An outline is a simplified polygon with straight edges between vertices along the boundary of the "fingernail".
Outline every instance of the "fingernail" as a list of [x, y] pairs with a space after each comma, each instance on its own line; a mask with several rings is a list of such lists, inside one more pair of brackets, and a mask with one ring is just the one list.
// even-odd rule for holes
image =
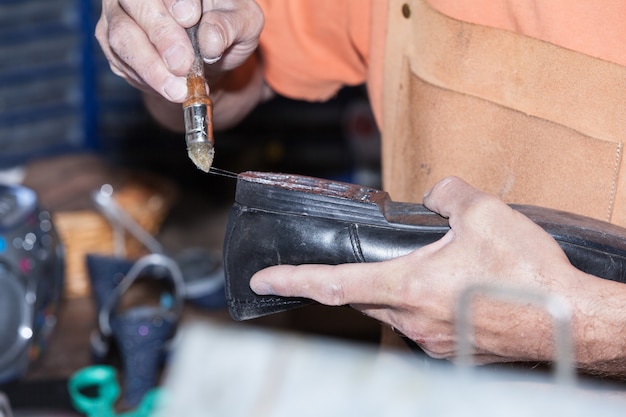
[[435, 186], [433, 186], [427, 190], [423, 195], [423, 199], [427, 198], [432, 192]]
[[454, 179], [454, 177], [447, 177], [441, 180], [428, 190], [423, 196], [423, 198], [425, 198], [429, 196], [436, 187], [440, 189], [444, 187]]
[[178, 0], [172, 5], [171, 12], [172, 16], [178, 21], [183, 23], [188, 21], [194, 16], [196, 8], [195, 7], [195, 3], [189, 1], [183, 0]]
[[175, 45], [166, 50], [164, 54], [164, 59], [167, 66], [170, 70], [174, 70], [178, 68], [183, 62], [185, 58], [188, 53], [187, 49], [180, 45]]
[[257, 281], [252, 281], [250, 285], [251, 289], [257, 294], [260, 295], [273, 295], [273, 291], [270, 285], [266, 282], [262, 281], [256, 282]]
[[164, 92], [171, 100], [175, 101], [179, 101], [184, 99], [187, 94], [187, 90], [186, 79], [177, 77], [171, 76], [164, 82]]
[[226, 39], [222, 29], [220, 26], [213, 24], [208, 24], [205, 30], [205, 39], [203, 51], [206, 55], [202, 56], [205, 63], [210, 64], [214, 63], [221, 59], [223, 53], [226, 46]]
[[203, 61], [207, 64], [213, 64], [220, 60], [222, 57], [222, 55], [220, 55], [214, 58], [203, 58]]

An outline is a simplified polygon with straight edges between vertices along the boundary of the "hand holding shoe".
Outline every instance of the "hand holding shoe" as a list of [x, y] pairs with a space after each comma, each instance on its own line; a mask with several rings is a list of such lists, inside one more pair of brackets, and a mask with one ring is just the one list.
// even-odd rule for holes
[[[555, 240], [540, 227], [496, 198], [478, 191], [458, 178], [447, 178], [436, 185], [423, 201], [425, 206], [449, 219], [451, 229], [442, 239], [393, 260], [365, 264], [274, 266], [256, 273], [251, 280], [251, 288], [259, 294], [306, 297], [328, 305], [350, 305], [368, 315], [388, 324], [416, 342], [432, 357], [451, 359], [455, 357], [454, 316], [458, 296], [468, 285], [486, 283], [558, 293], [571, 303], [574, 311], [575, 337], [579, 342], [587, 338], [595, 320], [619, 310], [619, 300], [609, 300], [603, 292], [607, 286], [624, 286], [604, 280], [598, 285], [600, 280], [573, 267]], [[479, 298], [473, 306], [475, 332], [474, 349], [476, 363], [549, 360], [552, 356], [552, 327], [547, 314], [532, 308]], [[582, 363], [588, 353], [581, 342], [577, 347], [577, 359]], [[599, 312], [597, 300], [605, 298], [606, 303]]]

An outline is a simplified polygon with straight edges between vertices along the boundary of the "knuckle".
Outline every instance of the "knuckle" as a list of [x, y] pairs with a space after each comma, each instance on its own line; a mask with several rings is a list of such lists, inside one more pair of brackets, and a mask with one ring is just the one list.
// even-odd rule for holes
[[94, 35], [100, 44], [105, 44], [107, 40], [107, 24], [105, 20], [101, 18], [102, 19], [99, 19], [95, 27]]
[[175, 33], [175, 26], [169, 25], [162, 21], [162, 24], [156, 24], [153, 30], [151, 30], [148, 36], [151, 42], [156, 45], [167, 40], [172, 38]]
[[261, 8], [254, 2], [244, 2], [241, 7], [224, 10], [224, 9], [217, 11], [211, 16], [218, 21], [225, 32], [224, 34], [227, 38], [225, 40], [228, 46], [236, 42], [237, 43], [256, 45], [261, 32], [264, 26], [264, 16]]
[[261, 32], [264, 25], [264, 15], [262, 10], [260, 6], [255, 2], [249, 2], [251, 10], [250, 12], [253, 17], [252, 19], [249, 19], [250, 24], [252, 33], [256, 33], [258, 34]]
[[104, 38], [108, 40], [108, 44], [115, 53], [120, 56], [125, 56], [128, 48], [128, 41], [129, 37], [124, 29], [123, 25], [115, 22], [110, 22], [107, 33], [100, 35]]
[[338, 306], [347, 304], [346, 299], [345, 289], [343, 284], [339, 282], [335, 282], [325, 286], [322, 296], [324, 300], [322, 301], [326, 304], [334, 306]]
[[495, 197], [485, 193], [476, 193], [467, 203], [464, 209], [464, 219], [469, 224], [479, 224], [483, 225], [490, 224], [496, 216], [496, 214], [503, 204], [500, 200]]
[[164, 78], [157, 65], [152, 65], [142, 69], [142, 71], [138, 74], [141, 78], [143, 83], [154, 86], [161, 86], [164, 82]]

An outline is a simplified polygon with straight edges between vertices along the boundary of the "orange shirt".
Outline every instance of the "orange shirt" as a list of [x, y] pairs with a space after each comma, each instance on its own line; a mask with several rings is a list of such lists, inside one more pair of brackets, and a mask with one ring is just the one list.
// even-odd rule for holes
[[[367, 83], [373, 110], [377, 120], [381, 120], [382, 59], [387, 19], [387, 0], [257, 0], [266, 15], [266, 25], [261, 37], [261, 49], [266, 79], [272, 88], [280, 94], [293, 98], [313, 101], [330, 99], [342, 86]], [[626, 0], [552, 0], [548, 1], [532, 0], [428, 0], [434, 8], [449, 16], [457, 19], [516, 32], [626, 66]]]

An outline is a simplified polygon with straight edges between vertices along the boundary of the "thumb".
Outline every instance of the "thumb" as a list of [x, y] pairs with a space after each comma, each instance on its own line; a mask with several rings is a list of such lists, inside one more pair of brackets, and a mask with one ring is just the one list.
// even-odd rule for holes
[[451, 223], [456, 216], [465, 212], [479, 200], [484, 200], [488, 195], [476, 189], [458, 177], [451, 176], [445, 178], [433, 186], [431, 190], [424, 195], [423, 202], [424, 206], [444, 217], [449, 218]]
[[255, 2], [246, 1], [238, 3], [236, 7], [210, 10], [203, 15], [198, 31], [201, 52], [204, 60], [207, 64], [212, 64], [224, 57], [221, 70], [226, 70], [234, 68], [240, 65], [256, 50], [264, 22], [263, 13]]

